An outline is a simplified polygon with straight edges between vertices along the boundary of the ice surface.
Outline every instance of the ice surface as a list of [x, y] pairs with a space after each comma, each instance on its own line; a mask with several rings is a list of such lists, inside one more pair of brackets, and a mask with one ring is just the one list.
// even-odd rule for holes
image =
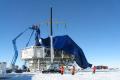
[[120, 80], [120, 72], [98, 72], [94, 74], [91, 72], [81, 72], [74, 75], [68, 74], [60, 75], [62, 74], [38, 74], [32, 77], [33, 80]]
[[[11, 74], [7, 75], [7, 78], [2, 80], [6, 80], [120, 80], [120, 71], [113, 71], [111, 72], [97, 72], [94, 74], [91, 72], [81, 72], [74, 74], [76, 75], [68, 74], [62, 74], [64, 75], [58, 74], [53, 74], [47, 73], [49, 74], [35, 73], [31, 73], [27, 74], [29, 73], [17, 74]], [[3, 79], [0, 79], [1, 80]]]

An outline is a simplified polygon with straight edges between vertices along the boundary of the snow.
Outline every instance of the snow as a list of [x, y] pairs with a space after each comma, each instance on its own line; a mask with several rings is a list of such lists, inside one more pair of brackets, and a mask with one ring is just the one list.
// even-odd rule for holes
[[120, 74], [120, 72], [98, 72], [94, 74], [91, 72], [80, 72], [78, 73], [74, 74], [76, 75], [66, 74], [63, 75], [59, 74], [38, 74], [32, 77], [32, 80], [120, 80], [120, 76], [119, 78]]
[[35, 74], [31, 74], [21, 73], [23, 74], [19, 73], [10, 73], [12, 74], [7, 74], [6, 77], [1, 78], [0, 80], [32, 80], [32, 76]]
[[[62, 75], [58, 73], [53, 73], [49, 74], [51, 73], [46, 74], [38, 73], [25, 73], [19, 74], [21, 73], [17, 74], [13, 73], [15, 74], [11, 73], [13, 74], [8, 74], [6, 78], [7, 79], [2, 79], [5, 80], [120, 80], [120, 71], [113, 71], [109, 72], [97, 72], [94, 74], [91, 72], [81, 72], [74, 74], [76, 75], [68, 74], [64, 74]], [[0, 80], [2, 80], [1, 78]]]

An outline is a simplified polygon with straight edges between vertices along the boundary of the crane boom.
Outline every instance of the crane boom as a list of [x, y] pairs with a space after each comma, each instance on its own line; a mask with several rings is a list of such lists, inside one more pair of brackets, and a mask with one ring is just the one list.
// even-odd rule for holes
[[15, 37], [12, 41], [13, 46], [14, 50], [14, 54], [13, 58], [11, 62], [11, 66], [14, 71], [15, 64], [18, 56], [18, 51], [16, 43], [17, 39], [21, 36], [29, 29], [33, 30], [30, 36], [28, 43], [25, 45], [28, 46], [30, 40], [34, 32], [35, 31], [36, 31], [35, 36], [35, 46], [40, 46], [41, 45], [39, 41], [40, 35], [40, 30], [38, 26], [37, 25], [33, 25], [33, 26], [26, 29]]
[[13, 48], [14, 48], [14, 52], [15, 52], [11, 63], [13, 67], [15, 64], [18, 56], [18, 52], [16, 44], [16, 40], [30, 28], [28, 28], [26, 29], [18, 35], [12, 40]]

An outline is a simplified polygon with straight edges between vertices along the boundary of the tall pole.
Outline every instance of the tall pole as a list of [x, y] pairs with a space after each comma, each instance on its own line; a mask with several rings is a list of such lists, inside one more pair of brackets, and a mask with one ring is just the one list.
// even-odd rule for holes
[[52, 22], [52, 8], [51, 6], [50, 15], [51, 13], [50, 18], [50, 47], [51, 59], [51, 63], [53, 63], [54, 55], [53, 42], [53, 35]]
[[52, 24], [52, 8], [51, 6], [50, 13], [50, 35], [53, 36]]

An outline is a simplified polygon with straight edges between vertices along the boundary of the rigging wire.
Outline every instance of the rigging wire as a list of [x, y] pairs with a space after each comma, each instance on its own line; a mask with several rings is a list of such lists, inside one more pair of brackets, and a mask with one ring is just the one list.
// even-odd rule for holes
[[34, 29], [32, 32], [26, 45], [27, 48], [28, 46], [30, 41], [33, 35], [34, 31]]
[[67, 36], [68, 34], [68, 30], [66, 22], [64, 25], [65, 28], [65, 32]]

